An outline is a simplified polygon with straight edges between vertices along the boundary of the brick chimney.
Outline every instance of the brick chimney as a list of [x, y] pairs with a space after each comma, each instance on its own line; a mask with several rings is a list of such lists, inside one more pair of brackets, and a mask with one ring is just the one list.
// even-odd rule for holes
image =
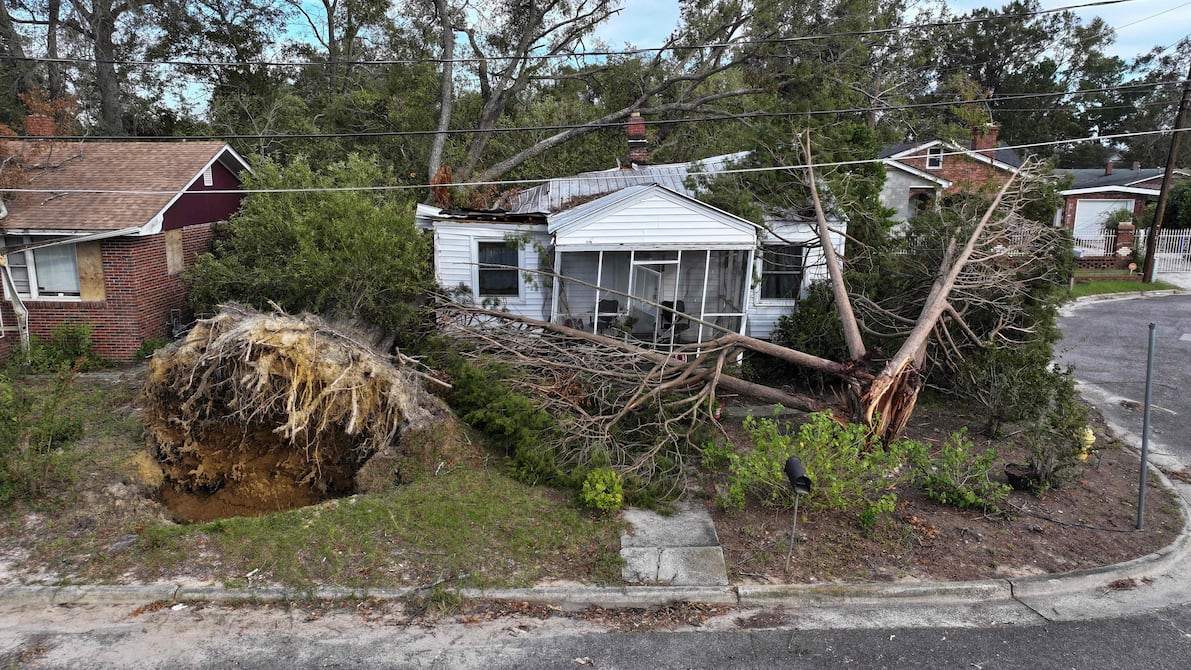
[[997, 124], [989, 123], [982, 126], [972, 128], [972, 133], [971, 148], [975, 151], [979, 151], [992, 158], [997, 146], [999, 127]]
[[30, 114], [25, 117], [25, 126], [26, 136], [53, 136], [57, 134], [57, 125], [54, 118], [48, 115], [47, 114]]
[[1113, 161], [1109, 160], [1106, 164], [1104, 175], [1108, 176], [1113, 174]]
[[640, 112], [632, 112], [629, 119], [627, 128], [628, 140], [628, 161], [633, 164], [646, 164], [648, 160], [648, 142], [646, 138], [646, 127]]

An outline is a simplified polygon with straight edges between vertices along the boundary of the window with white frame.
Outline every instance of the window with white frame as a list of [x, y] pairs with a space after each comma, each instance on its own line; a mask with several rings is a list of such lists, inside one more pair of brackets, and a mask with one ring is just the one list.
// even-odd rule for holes
[[6, 257], [18, 295], [27, 299], [41, 299], [76, 298], [80, 296], [80, 285], [77, 267], [76, 248], [74, 244], [63, 244], [32, 249], [18, 250], [34, 245], [38, 239], [27, 236], [4, 236], [3, 243], [5, 249], [19, 249], [6, 252]]
[[478, 242], [477, 246], [478, 256], [477, 283], [479, 297], [516, 297], [520, 294], [519, 266], [519, 249], [501, 240], [500, 242]]
[[801, 289], [805, 254], [805, 247], [801, 245], [766, 245], [762, 250], [761, 285], [761, 300], [795, 300], [799, 298]]
[[941, 169], [943, 166], [943, 148], [938, 146], [928, 148], [926, 165], [927, 169]]

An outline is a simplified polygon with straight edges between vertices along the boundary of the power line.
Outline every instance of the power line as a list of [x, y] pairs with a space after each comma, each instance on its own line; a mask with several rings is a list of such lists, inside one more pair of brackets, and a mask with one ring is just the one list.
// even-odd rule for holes
[[[1012, 94], [981, 99], [944, 101], [833, 109], [783, 112], [750, 112], [675, 119], [645, 121], [646, 126], [724, 121], [775, 118], [807, 117], [936, 108], [964, 105], [1112, 92], [1183, 85], [1183, 80], [1129, 84], [1067, 91]], [[438, 135], [440, 130], [407, 130], [340, 133], [247, 134], [222, 134], [167, 136], [87, 135], [44, 135], [13, 138], [31, 141], [120, 141], [175, 142], [214, 140], [268, 140], [311, 139], [409, 137]], [[447, 134], [461, 134], [556, 131], [586, 128], [624, 128], [624, 120], [602, 123], [559, 124], [551, 125], [503, 127], [487, 129], [464, 128], [441, 131]]]
[[380, 65], [455, 64], [529, 59], [540, 60], [640, 55], [665, 52], [731, 48], [745, 46], [789, 44], [842, 37], [856, 37], [897, 33], [905, 31], [945, 27], [1031, 17], [1065, 12], [1070, 10], [1129, 3], [1138, 0], [1097, 0], [1092, 2], [1014, 14], [992, 14], [988, 16], [963, 18], [951, 20], [899, 25], [885, 28], [827, 33], [781, 38], [747, 39], [726, 42], [663, 46], [623, 50], [603, 50], [518, 56], [497, 55], [484, 57], [379, 59], [373, 60], [341, 60], [332, 62], [255, 60], [229, 61], [102, 59], [68, 57], [4, 56], [5, 60], [65, 64], [112, 64], [142, 66], [225, 67], [259, 66], [264, 67], [349, 66]]
[[[323, 187], [257, 189], [221, 189], [203, 190], [200, 194], [289, 194], [310, 193], [406, 191], [427, 189], [433, 186], [464, 187], [534, 185], [548, 183], [558, 178], [480, 181], [445, 184], [400, 184], [377, 186]], [[844, 167], [884, 163], [889, 159], [877, 158], [804, 164], [794, 164], [762, 167], [725, 169], [705, 174], [711, 176], [772, 172], [816, 168]], [[1191, 132], [1191, 128], [1182, 128], [1175, 130], [1138, 131], [1013, 145], [995, 148], [999, 150], [1016, 150], [1097, 141], [1113, 140], [1135, 137]], [[76, 194], [109, 194], [154, 196], [161, 195], [176, 195], [177, 191], [101, 189], [51, 189], [0, 187], [0, 192], [59, 195]], [[590, 177], [568, 176], [567, 180], [607, 180], [607, 175]], [[942, 156], [965, 155], [973, 152], [966, 150], [953, 150], [936, 154]]]

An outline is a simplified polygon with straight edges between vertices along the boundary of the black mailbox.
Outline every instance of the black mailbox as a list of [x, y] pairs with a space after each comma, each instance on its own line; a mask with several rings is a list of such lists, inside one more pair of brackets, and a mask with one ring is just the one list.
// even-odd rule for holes
[[787, 460], [784, 467], [784, 472], [790, 483], [793, 490], [796, 495], [802, 495], [809, 494], [812, 489], [812, 484], [811, 480], [807, 475], [804, 467], [799, 458], [795, 456], [791, 456]]

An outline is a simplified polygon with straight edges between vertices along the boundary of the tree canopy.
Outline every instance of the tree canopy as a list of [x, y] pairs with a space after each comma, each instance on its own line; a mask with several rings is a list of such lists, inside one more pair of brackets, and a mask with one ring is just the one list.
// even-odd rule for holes
[[[597, 40], [598, 30], [622, 8], [618, 0], [321, 0], [17, 0], [0, 8], [0, 82], [11, 94], [0, 100], [0, 122], [19, 129], [23, 112], [14, 94], [40, 87], [52, 99], [73, 95], [80, 103], [79, 125], [85, 134], [121, 136], [228, 135], [243, 154], [261, 159], [304, 155], [315, 167], [338, 161], [349, 152], [375, 157], [391, 179], [424, 184], [444, 165], [453, 167], [456, 181], [536, 178], [608, 166], [625, 157], [622, 125], [632, 111], [641, 111], [650, 125], [654, 161], [685, 160], [750, 148], [758, 137], [771, 141], [802, 129], [863, 124], [878, 142], [967, 135], [967, 128], [994, 120], [1009, 144], [1032, 144], [1169, 127], [1187, 62], [1191, 44], [1173, 45], [1128, 60], [1111, 55], [1114, 30], [1098, 18], [1085, 22], [1069, 11], [1044, 13], [1038, 0], [1014, 0], [999, 9], [979, 8], [959, 15], [945, 4], [925, 5], [898, 0], [681, 0], [681, 20], [659, 49], [628, 49]], [[1068, 167], [1098, 166], [1113, 150], [1149, 165], [1160, 165], [1168, 138], [1144, 135], [1118, 142], [1039, 146], [1035, 151]], [[823, 151], [838, 153], [853, 131], [824, 132]]]

